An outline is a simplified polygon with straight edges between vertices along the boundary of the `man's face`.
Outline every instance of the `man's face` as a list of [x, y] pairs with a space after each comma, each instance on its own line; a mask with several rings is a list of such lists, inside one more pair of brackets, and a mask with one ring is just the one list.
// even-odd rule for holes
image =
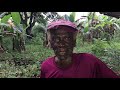
[[75, 40], [73, 38], [73, 32], [69, 32], [63, 29], [57, 29], [59, 30], [55, 30], [53, 34], [51, 34], [51, 38], [50, 43], [51, 41], [51, 47], [52, 47], [54, 51], [56, 56], [61, 60], [65, 60], [66, 59], [70, 56], [72, 55], [74, 46], [75, 46]]

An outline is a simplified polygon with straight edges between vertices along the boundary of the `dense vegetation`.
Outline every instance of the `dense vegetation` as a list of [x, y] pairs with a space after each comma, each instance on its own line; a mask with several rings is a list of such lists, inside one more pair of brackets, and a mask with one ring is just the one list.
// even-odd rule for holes
[[[18, 44], [21, 44], [16, 42], [14, 49], [16, 50], [13, 50], [13, 40], [15, 36], [13, 35], [14, 36], [3, 35], [2, 31], [4, 27], [9, 27], [5, 24], [1, 24], [0, 41], [1, 41], [0, 45], [1, 47], [0, 49], [3, 49], [4, 49], [4, 53], [2, 50], [0, 52], [0, 77], [3, 78], [21, 78], [38, 77], [40, 73], [40, 66], [42, 62], [43, 61], [48, 57], [54, 55], [53, 50], [52, 50], [48, 47], [46, 47], [45, 40], [45, 31], [44, 33], [46, 23], [42, 24], [41, 23], [41, 22], [36, 25], [33, 26], [31, 32], [33, 35], [32, 39], [28, 38], [25, 32], [18, 34], [14, 33], [15, 34], [19, 36], [14, 40], [20, 41], [22, 36], [22, 41], [26, 42], [25, 43], [21, 45], [24, 45], [25, 50], [23, 49], [19, 52], [20, 49], [16, 49], [22, 47], [17, 47]], [[77, 36], [77, 44], [75, 48], [74, 47], [74, 52], [80, 53], [82, 52], [86, 52], [91, 53], [95, 55], [108, 65], [108, 67], [109, 67], [113, 70], [119, 75], [120, 75], [120, 36], [119, 19], [115, 19], [110, 17], [105, 16], [103, 17], [105, 18], [100, 21], [95, 15], [95, 13], [91, 13], [87, 19], [83, 22], [75, 21], [74, 19], [75, 13], [73, 13], [69, 16], [65, 16], [67, 19], [71, 17], [70, 21], [77, 23], [79, 31], [80, 29], [81, 31]], [[113, 29], [111, 25], [113, 25], [114, 22], [117, 27], [115, 28], [115, 32], [111, 34], [112, 33], [108, 31]], [[91, 31], [90, 32], [91, 27], [96, 33], [97, 37], [90, 33]], [[108, 30], [107, 32], [103, 32], [103, 30]], [[100, 33], [97, 32], [101, 29]], [[96, 24], [94, 24], [90, 22], [94, 22]], [[109, 27], [108, 29], [108, 26], [111, 26], [111, 28]], [[95, 20], [99, 20], [99, 24], [98, 21]], [[20, 35], [21, 34], [21, 37], [19, 37]], [[9, 30], [11, 29], [10, 27]]]

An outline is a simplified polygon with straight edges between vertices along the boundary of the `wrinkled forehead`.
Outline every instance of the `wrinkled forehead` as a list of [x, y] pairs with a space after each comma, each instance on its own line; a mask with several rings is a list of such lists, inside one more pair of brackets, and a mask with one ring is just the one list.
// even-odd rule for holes
[[72, 34], [71, 32], [65, 30], [65, 28], [60, 28], [56, 30], [55, 29], [55, 34], [67, 34], [71, 33]]

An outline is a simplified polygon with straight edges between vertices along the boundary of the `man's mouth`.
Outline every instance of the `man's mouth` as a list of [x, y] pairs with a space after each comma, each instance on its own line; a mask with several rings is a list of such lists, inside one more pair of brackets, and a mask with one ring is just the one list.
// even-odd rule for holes
[[66, 52], [67, 51], [63, 48], [60, 48], [59, 51], [60, 55], [64, 55]]
[[60, 52], [64, 52], [67, 51], [63, 48], [60, 48], [59, 50]]
[[65, 55], [66, 52], [65, 51], [63, 52], [63, 51], [58, 53], [61, 55]]

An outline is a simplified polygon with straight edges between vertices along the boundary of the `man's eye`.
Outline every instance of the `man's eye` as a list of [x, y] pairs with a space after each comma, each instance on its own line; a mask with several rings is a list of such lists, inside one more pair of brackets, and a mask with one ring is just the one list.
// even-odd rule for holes
[[57, 38], [52, 39], [56, 42], [59, 42], [59, 39]]
[[54, 40], [57, 42], [59, 42], [59, 39]]
[[65, 39], [66, 41], [71, 39], [69, 37], [65, 37], [64, 41]]

